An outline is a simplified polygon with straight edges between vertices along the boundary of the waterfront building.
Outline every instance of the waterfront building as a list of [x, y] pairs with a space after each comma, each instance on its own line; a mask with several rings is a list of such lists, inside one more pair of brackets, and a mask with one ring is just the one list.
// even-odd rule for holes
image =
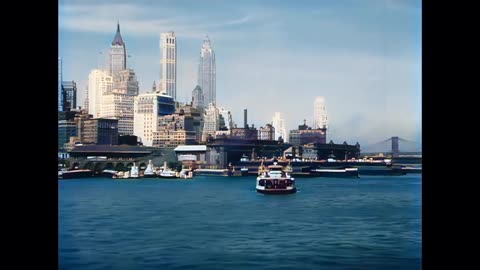
[[208, 166], [215, 166], [219, 168], [225, 168], [230, 164], [235, 164], [239, 162], [243, 155], [250, 157], [253, 161], [260, 157], [265, 157], [270, 158], [276, 156], [281, 156], [284, 150], [289, 147], [289, 145], [280, 143], [274, 140], [259, 140], [255, 137], [254, 139], [232, 138], [221, 138], [211, 139], [207, 144], [206, 161]]
[[203, 126], [203, 109], [194, 108], [192, 105], [188, 105], [181, 106], [177, 108], [176, 113], [190, 117], [193, 119], [193, 129], [195, 133], [195, 141], [200, 144], [202, 134]]
[[326, 142], [326, 128], [323, 128], [313, 129], [305, 124], [299, 126], [297, 130], [290, 130], [289, 139], [289, 143], [295, 146], [299, 146], [310, 143], [321, 143], [325, 144]]
[[195, 142], [195, 132], [193, 126], [193, 118], [189, 116], [182, 114], [175, 113], [175, 114], [168, 115], [162, 116], [158, 118], [158, 131], [153, 132], [153, 147], [171, 148], [179, 145], [192, 144]]
[[58, 79], [57, 77], [58, 83], [58, 104], [58, 112], [63, 111], [63, 106], [64, 108], [63, 101], [64, 101], [62, 87], [62, 60], [59, 56], [58, 61]]
[[245, 127], [241, 128], [236, 127], [231, 129], [231, 137], [232, 139], [251, 140], [258, 140], [258, 130], [254, 127], [253, 123], [251, 127], [248, 124], [248, 113], [247, 109], [244, 109], [244, 126]]
[[134, 115], [133, 108], [133, 101], [135, 97], [116, 93], [112, 93], [107, 95], [103, 96], [102, 112], [99, 117], [100, 118], [118, 119], [118, 131], [120, 135], [131, 135], [134, 133], [133, 120]]
[[162, 56], [161, 61], [161, 79], [160, 88], [161, 92], [166, 94], [172, 97], [176, 101], [177, 99], [176, 92], [177, 64], [176, 66], [177, 61], [176, 38], [174, 32], [170, 31], [171, 32], [161, 33], [160, 47]]
[[103, 95], [112, 93], [113, 83], [112, 76], [109, 76], [107, 71], [98, 69], [92, 69], [89, 75], [88, 86], [88, 112], [94, 116], [92, 117], [102, 117], [102, 111]]
[[109, 145], [114, 145], [118, 144], [119, 131], [118, 130], [118, 124], [119, 120], [117, 119], [93, 118], [83, 120], [81, 134], [82, 142], [88, 144], [95, 144], [100, 145], [104, 144]]
[[205, 108], [204, 96], [202, 88], [198, 85], [197, 85], [192, 92], [192, 106], [195, 108], [202, 110]]
[[197, 165], [202, 165], [206, 163], [206, 156], [207, 146], [205, 145], [179, 145], [174, 149], [177, 159], [183, 163], [185, 165], [190, 167], [194, 167]]
[[77, 89], [76, 82], [74, 81], [64, 81], [62, 82], [63, 96], [63, 110], [65, 111], [74, 110], [77, 106]]
[[158, 92], [141, 94], [134, 98], [134, 108], [133, 121], [134, 125], [133, 130], [133, 134], [139, 137], [145, 146], [153, 146], [154, 134], [152, 134], [158, 130], [159, 117], [172, 114], [175, 112], [175, 103], [172, 97]]
[[260, 127], [258, 133], [258, 139], [261, 140], [275, 140], [275, 128], [270, 124], [266, 124], [265, 127]]
[[105, 169], [121, 171], [128, 171], [134, 162], [138, 166], [140, 170], [144, 170], [149, 162], [150, 159], [155, 166], [161, 166], [165, 161], [172, 162], [176, 160], [174, 149], [163, 149], [140, 146], [132, 145], [78, 145], [69, 152], [70, 156], [68, 160], [69, 168], [74, 169], [72, 168], [90, 169], [99, 174]]
[[314, 148], [317, 152], [317, 160], [326, 160], [332, 156], [338, 160], [349, 160], [353, 158], [358, 159], [360, 158], [360, 145], [358, 142], [354, 145], [349, 145], [346, 141], [341, 144], [335, 144], [332, 140], [328, 143], [314, 143]]
[[111, 44], [109, 56], [108, 75], [113, 77], [115, 79], [119, 72], [126, 69], [126, 49], [125, 44], [120, 33], [120, 27], [117, 21], [117, 30], [113, 40]]
[[201, 49], [200, 54], [200, 58], [198, 72], [198, 84], [202, 90], [204, 95], [204, 104], [212, 103], [215, 107], [216, 103], [216, 73], [215, 54], [212, 47], [208, 36], [206, 36]]
[[328, 123], [327, 118], [327, 113], [325, 105], [325, 98], [321, 96], [317, 96], [315, 99], [314, 104], [314, 118], [313, 129], [326, 128], [327, 128]]
[[72, 111], [62, 111], [58, 112], [58, 149], [60, 149], [64, 148], [64, 145], [69, 142], [71, 136], [77, 136], [77, 128], [75, 120], [75, 116], [76, 112]]
[[275, 130], [274, 140], [278, 140], [280, 136], [286, 143], [288, 140], [288, 139], [285, 122], [283, 118], [281, 118], [280, 112], [275, 112], [275, 113], [272, 119], [272, 125]]
[[258, 138], [258, 130], [252, 124], [252, 127], [240, 128], [232, 128], [231, 134], [231, 138], [247, 140], [257, 140]]

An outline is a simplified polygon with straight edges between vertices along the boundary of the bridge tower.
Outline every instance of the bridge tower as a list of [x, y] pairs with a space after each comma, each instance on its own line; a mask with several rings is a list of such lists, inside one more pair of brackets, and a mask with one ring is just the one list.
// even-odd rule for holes
[[393, 137], [391, 138], [392, 146], [392, 157], [394, 157], [394, 158], [399, 156], [399, 137]]

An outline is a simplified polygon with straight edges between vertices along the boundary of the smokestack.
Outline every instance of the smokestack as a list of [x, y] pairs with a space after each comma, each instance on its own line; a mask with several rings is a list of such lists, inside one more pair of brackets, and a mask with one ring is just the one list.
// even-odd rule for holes
[[247, 122], [248, 124], [247, 119], [247, 109], [244, 109], [244, 128], [248, 128], [248, 125]]

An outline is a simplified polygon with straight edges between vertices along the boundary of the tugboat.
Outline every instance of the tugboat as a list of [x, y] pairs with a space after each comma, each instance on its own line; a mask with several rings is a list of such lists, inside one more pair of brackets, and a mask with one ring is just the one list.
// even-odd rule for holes
[[275, 162], [266, 169], [262, 162], [262, 163], [258, 170], [259, 175], [256, 180], [256, 188], [257, 192], [267, 194], [290, 194], [296, 192], [295, 180], [284, 167]]

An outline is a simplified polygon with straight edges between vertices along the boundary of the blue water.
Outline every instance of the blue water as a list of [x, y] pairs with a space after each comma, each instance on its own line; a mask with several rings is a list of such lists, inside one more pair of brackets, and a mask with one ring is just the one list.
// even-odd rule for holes
[[59, 181], [59, 269], [288, 269], [421, 269], [421, 175], [407, 175], [390, 177], [368, 176], [357, 179], [297, 178], [298, 193], [289, 195], [266, 195], [255, 193], [255, 177], [206, 177], [198, 176], [192, 180], [115, 180], [98, 178]]

